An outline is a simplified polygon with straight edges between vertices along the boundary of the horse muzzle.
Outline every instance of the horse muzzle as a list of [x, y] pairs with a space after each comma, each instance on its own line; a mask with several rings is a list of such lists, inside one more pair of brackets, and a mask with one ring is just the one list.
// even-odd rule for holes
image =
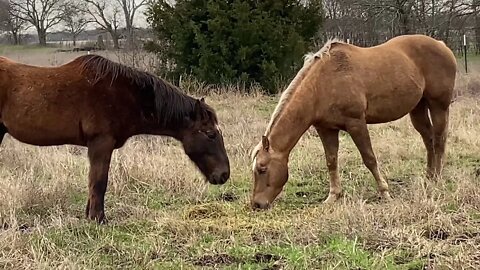
[[217, 185], [221, 185], [226, 183], [230, 176], [230, 172], [228, 171], [223, 172], [214, 174], [212, 174], [209, 178], [208, 176], [208, 181], [210, 184]]

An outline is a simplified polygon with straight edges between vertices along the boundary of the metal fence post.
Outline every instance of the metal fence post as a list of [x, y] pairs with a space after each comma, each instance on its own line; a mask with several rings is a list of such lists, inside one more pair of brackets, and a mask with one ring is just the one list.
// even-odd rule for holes
[[467, 52], [467, 39], [466, 34], [464, 34], [463, 45], [464, 49], [465, 65], [465, 69], [466, 73], [468, 73], [468, 69]]

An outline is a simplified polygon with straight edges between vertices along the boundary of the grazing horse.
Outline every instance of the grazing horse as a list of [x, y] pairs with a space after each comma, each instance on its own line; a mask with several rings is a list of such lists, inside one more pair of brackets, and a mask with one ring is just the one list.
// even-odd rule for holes
[[260, 142], [252, 152], [254, 185], [252, 201], [252, 208], [268, 208], [282, 190], [288, 178], [288, 166], [289, 154], [304, 132], [311, 126], [315, 127], [321, 139], [325, 153], [330, 180], [330, 191], [325, 203], [332, 203], [338, 199], [341, 193], [340, 179], [338, 169], [339, 129], [349, 133], [360, 153], [364, 163], [374, 176], [381, 196], [387, 200], [391, 199], [388, 185], [380, 173], [375, 155], [372, 149], [367, 124], [385, 123], [399, 119], [409, 113], [414, 127], [421, 135], [427, 151], [427, 177], [440, 176], [446, 143], [449, 112], [456, 75], [456, 60], [451, 50], [442, 42], [423, 35], [406, 35], [394, 38], [376, 47], [362, 48], [335, 40], [330, 40], [316, 53], [307, 55], [303, 66], [282, 95]]
[[70, 144], [88, 147], [88, 156], [90, 164], [89, 179], [89, 195], [86, 208], [86, 217], [100, 223], [104, 222], [104, 196], [106, 192], [111, 155], [114, 150], [122, 147], [127, 140], [134, 135], [145, 134], [169, 136], [181, 142], [185, 152], [211, 184], [224, 184], [230, 176], [230, 167], [215, 111], [201, 99], [196, 99], [185, 94], [169, 83], [153, 75], [130, 68], [97, 55], [83, 55], [59, 67], [38, 67], [17, 63], [0, 56], [0, 139], [7, 133], [23, 143], [40, 146], [46, 146]]

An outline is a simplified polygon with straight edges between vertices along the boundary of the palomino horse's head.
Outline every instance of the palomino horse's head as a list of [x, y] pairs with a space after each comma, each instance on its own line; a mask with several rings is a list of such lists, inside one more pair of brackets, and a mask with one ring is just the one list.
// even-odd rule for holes
[[288, 157], [275, 152], [270, 146], [269, 140], [266, 136], [262, 136], [262, 141], [254, 150], [251, 155], [254, 157], [253, 166], [254, 187], [252, 199], [252, 207], [255, 209], [264, 209], [268, 208], [282, 190], [283, 187], [287, 181], [288, 177]]
[[230, 169], [229, 160], [225, 148], [222, 134], [218, 127], [216, 114], [212, 108], [206, 104], [203, 99], [195, 101], [194, 111], [191, 116], [186, 119], [186, 127], [180, 139], [184, 148], [185, 152], [211, 184], [224, 184], [230, 176]]

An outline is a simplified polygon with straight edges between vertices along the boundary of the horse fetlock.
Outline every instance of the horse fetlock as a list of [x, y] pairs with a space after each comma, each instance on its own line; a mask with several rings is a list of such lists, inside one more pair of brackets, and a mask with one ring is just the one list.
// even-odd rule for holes
[[440, 172], [437, 170], [433, 170], [433, 171], [427, 174], [427, 179], [431, 180], [432, 181], [437, 181], [441, 179], [441, 172]]
[[329, 194], [333, 194], [339, 196], [340, 196], [342, 192], [342, 189], [339, 182], [337, 181], [338, 182], [334, 182], [330, 187]]
[[87, 219], [93, 220], [99, 223], [100, 224], [105, 224], [106, 222], [106, 220], [103, 207], [98, 207], [100, 206], [93, 204], [94, 200], [88, 199], [85, 213]]

